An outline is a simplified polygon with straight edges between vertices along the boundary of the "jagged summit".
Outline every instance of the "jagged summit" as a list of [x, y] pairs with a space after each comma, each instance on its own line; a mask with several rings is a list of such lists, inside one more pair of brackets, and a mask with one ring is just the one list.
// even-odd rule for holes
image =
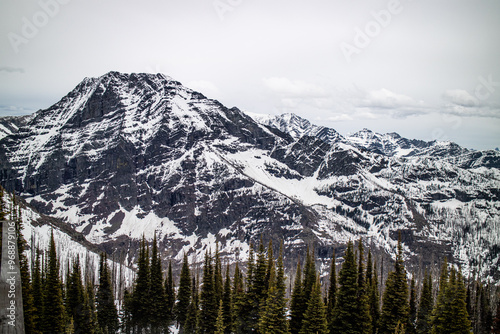
[[217, 241], [223, 254], [233, 254], [229, 261], [245, 260], [251, 242], [257, 242], [261, 235], [268, 239], [283, 240], [289, 268], [294, 267], [297, 256], [309, 244], [314, 244], [321, 259], [327, 261], [333, 246], [341, 250], [347, 241], [361, 238], [378, 250], [377, 256], [388, 258], [394, 254], [398, 232], [402, 233], [406, 255], [416, 263], [438, 261], [445, 253], [466, 272], [486, 277], [500, 277], [500, 244], [498, 222], [500, 218], [500, 153], [493, 151], [468, 151], [455, 144], [406, 139], [393, 133], [382, 135], [366, 130], [345, 138], [333, 129], [316, 125], [293, 114], [269, 117], [258, 122], [235, 108], [228, 108], [162, 74], [128, 74], [110, 72], [98, 78], [87, 78], [50, 108], [39, 111], [0, 141], [0, 183], [9, 190], [18, 193], [41, 212], [61, 218], [89, 240], [111, 250], [134, 254], [131, 250], [143, 235], [150, 240], [157, 234], [163, 251], [181, 260], [183, 252], [188, 252], [191, 262], [200, 260], [204, 251]]
[[275, 116], [265, 115], [252, 115], [256, 120], [262, 124], [276, 128], [285, 133], [290, 135], [297, 140], [304, 136], [318, 137], [330, 144], [332, 144], [338, 141], [343, 141], [344, 139], [336, 130], [322, 126], [318, 126], [311, 123], [310, 121], [292, 113], [286, 113], [284, 114]]

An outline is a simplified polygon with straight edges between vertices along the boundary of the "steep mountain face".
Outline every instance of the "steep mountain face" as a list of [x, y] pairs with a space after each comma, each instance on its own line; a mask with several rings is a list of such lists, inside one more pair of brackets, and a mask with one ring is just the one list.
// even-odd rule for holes
[[235, 108], [230, 109], [193, 91], [163, 75], [109, 73], [101, 77], [86, 79], [54, 106], [34, 114], [27, 124], [0, 141], [0, 180], [4, 186], [19, 193], [42, 212], [62, 218], [88, 239], [110, 249], [128, 249], [144, 236], [150, 240], [157, 234], [165, 255], [181, 258], [184, 251], [189, 252], [192, 261], [199, 261], [206, 247], [219, 241], [222, 253], [245, 260], [250, 243], [260, 238], [284, 241], [289, 267], [307, 244], [314, 244], [320, 258], [329, 258], [333, 246], [341, 251], [348, 240], [361, 238], [379, 251], [379, 256], [394, 255], [398, 231], [401, 232], [408, 258], [426, 264], [439, 261], [445, 253], [468, 273], [486, 277], [499, 277], [500, 251], [499, 152], [469, 151], [450, 143], [426, 142], [405, 139], [395, 134], [380, 135], [364, 130], [346, 139], [332, 129], [317, 126], [292, 114], [256, 121]]

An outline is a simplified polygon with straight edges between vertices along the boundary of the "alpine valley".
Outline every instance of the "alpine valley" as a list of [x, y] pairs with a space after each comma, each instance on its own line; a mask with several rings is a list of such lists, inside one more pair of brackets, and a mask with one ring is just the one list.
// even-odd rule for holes
[[362, 239], [387, 266], [396, 253], [397, 240], [400, 233], [408, 265], [423, 268], [429, 264], [440, 263], [444, 257], [461, 268], [465, 276], [499, 282], [500, 275], [500, 153], [496, 151], [478, 151], [466, 149], [450, 142], [412, 140], [403, 138], [396, 133], [378, 134], [366, 129], [347, 137], [330, 128], [317, 126], [293, 114], [252, 117], [235, 108], [228, 108], [162, 74], [126, 74], [111, 72], [98, 78], [86, 78], [72, 91], [51, 107], [28, 116], [0, 118], [0, 182], [7, 190], [18, 194], [41, 214], [61, 220], [74, 231], [84, 236], [87, 244], [93, 244], [109, 253], [125, 254], [129, 266], [135, 262], [139, 243], [143, 236], [150, 241], [157, 235], [163, 256], [181, 261], [185, 251], [193, 262], [202, 262], [204, 251], [218, 243], [222, 258], [230, 262], [247, 260], [250, 243], [273, 240], [276, 246], [283, 240], [286, 269], [291, 270], [308, 245], [314, 248], [319, 260], [326, 268], [334, 248], [340, 257], [348, 241]]

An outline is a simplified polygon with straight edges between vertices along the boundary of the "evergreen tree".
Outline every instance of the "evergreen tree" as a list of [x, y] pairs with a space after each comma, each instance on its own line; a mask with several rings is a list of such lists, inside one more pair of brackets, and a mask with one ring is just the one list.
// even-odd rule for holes
[[[257, 261], [254, 275], [253, 276], [253, 281], [252, 285], [253, 293], [256, 299], [255, 309], [258, 315], [258, 310], [260, 305], [265, 301], [266, 295], [266, 286], [268, 285], [266, 281], [266, 274], [267, 268], [266, 259], [266, 255], [263, 242], [261, 237], [259, 248], [257, 256]], [[256, 321], [259, 319], [255, 319]]]
[[149, 251], [146, 245], [145, 239], [143, 235], [138, 258], [138, 267], [132, 299], [133, 299], [131, 311], [132, 311], [132, 319], [134, 324], [139, 332], [148, 328], [149, 321], [148, 317], [149, 313], [150, 289], [151, 284], [150, 279]]
[[329, 328], [333, 327], [332, 326], [334, 315], [334, 309], [336, 302], [337, 285], [336, 270], [336, 262], [335, 251], [334, 249], [331, 261], [330, 274], [329, 279], [330, 277], [330, 283], [328, 293], [327, 314], [327, 318], [329, 322]]
[[[175, 318], [174, 313], [174, 309], [176, 300], [175, 295], [175, 283], [173, 278], [172, 267], [172, 263], [170, 259], [167, 272], [167, 276], [165, 280], [165, 288], [166, 308], [164, 317], [166, 318], [169, 325]], [[188, 289], [188, 293], [191, 291]], [[189, 276], [188, 280], [189, 283]], [[189, 271], [188, 274], [189, 275]]]
[[79, 326], [80, 326], [80, 331], [75, 330], [75, 334], [98, 334], [97, 325], [97, 317], [94, 308], [94, 301], [95, 303], [93, 286], [89, 284], [83, 290], [83, 304], [81, 317], [82, 321]]
[[128, 290], [124, 290], [123, 302], [123, 306], [121, 315], [122, 327], [122, 332], [127, 333], [132, 333], [134, 326], [132, 315], [133, 303], [133, 298], [132, 294], [130, 294]]
[[259, 323], [259, 328], [261, 333], [268, 333], [283, 334], [288, 333], [288, 325], [286, 317], [286, 307], [284, 273], [282, 254], [282, 247], [280, 247], [280, 252], [278, 260], [278, 268], [276, 273], [274, 262], [270, 264], [268, 262], [269, 278], [269, 283], [268, 296], [264, 307], [263, 307]]
[[[80, 269], [79, 258], [77, 257], [73, 264], [72, 270], [70, 274], [69, 278], [67, 282], [67, 309], [68, 313], [73, 319], [73, 324], [75, 333], [82, 333], [82, 329], [84, 324], [86, 320], [83, 313], [84, 299], [84, 290], [81, 273]], [[70, 272], [69, 267], [68, 268], [68, 272]]]
[[199, 312], [198, 289], [197, 280], [193, 275], [192, 282], [191, 301], [189, 305], [184, 325], [185, 326], [180, 328], [180, 333], [189, 334], [198, 334]]
[[401, 326], [406, 327], [408, 320], [409, 313], [408, 296], [408, 286], [405, 267], [404, 269], [401, 238], [399, 238], [398, 245], [398, 251], [395, 264], [394, 271], [390, 272], [387, 279], [383, 299], [382, 310], [380, 322], [380, 333], [394, 333], [399, 322]]
[[[23, 305], [23, 310], [25, 333], [39, 333], [37, 326], [37, 311], [35, 306], [32, 286], [28, 261], [24, 252], [27, 248], [27, 244], [22, 234], [21, 207], [17, 207], [18, 212], [15, 221], [17, 240], [21, 286]], [[14, 211], [17, 209], [14, 206]]]
[[257, 255], [257, 259], [254, 272], [253, 272], [251, 285], [249, 287], [249, 292], [246, 299], [248, 309], [246, 325], [246, 331], [255, 332], [258, 327], [260, 315], [260, 311], [264, 304], [267, 297], [267, 293], [266, 288], [267, 284], [266, 279], [267, 263], [266, 254], [262, 238], [261, 238]]
[[224, 283], [223, 294], [222, 298], [223, 312], [223, 321], [226, 334], [232, 333], [233, 323], [233, 314], [231, 286], [231, 280], [229, 274], [229, 266], [227, 266], [226, 271], [226, 275]]
[[357, 300], [358, 292], [358, 288], [357, 284], [358, 276], [356, 261], [353, 249], [353, 245], [352, 241], [348, 241], [347, 248], [344, 256], [344, 260], [339, 275], [339, 287], [337, 293], [337, 301], [334, 310], [334, 319], [329, 333], [344, 333], [349, 334], [358, 332], [357, 324], [353, 320], [357, 318], [358, 306]]
[[326, 309], [321, 296], [319, 277], [314, 286], [308, 303], [306, 312], [305, 312], [301, 330], [300, 329], [300, 334], [309, 334], [313, 333], [322, 334], [328, 334], [328, 326], [326, 316]]
[[357, 308], [356, 317], [354, 321], [356, 330], [360, 333], [370, 334], [372, 331], [372, 321], [370, 313], [370, 308], [368, 294], [368, 284], [365, 278], [364, 261], [364, 251], [363, 244], [360, 238], [358, 245], [358, 254], [359, 256], [357, 270], [358, 268], [357, 291]]
[[238, 263], [235, 270], [234, 291], [233, 295], [234, 321], [234, 329], [237, 334], [249, 333], [253, 332], [252, 324], [253, 320], [255, 301], [256, 298], [252, 284], [254, 277], [255, 267], [253, 246], [251, 243], [249, 250], [249, 256], [247, 264], [246, 285], [246, 291], [244, 290], [243, 283], [243, 278], [239, 270]]
[[212, 258], [208, 251], [205, 256], [205, 262], [203, 272], [203, 283], [200, 298], [200, 303], [201, 309], [199, 315], [199, 333], [202, 334], [214, 333], [218, 310], [214, 286], [214, 269], [212, 263]]
[[35, 327], [42, 333], [44, 329], [43, 314], [43, 290], [41, 273], [40, 254], [40, 250], [37, 248], [35, 251], [35, 262], [32, 268], [32, 275], [33, 279], [32, 284], [32, 292], [34, 305], [36, 306], [34, 311], [35, 313], [34, 317]]
[[369, 304], [370, 316], [372, 320], [372, 324], [371, 325], [372, 329], [372, 333], [375, 334], [378, 332], [378, 324], [380, 316], [380, 297], [379, 293], [377, 269], [375, 264], [373, 263], [371, 251], [369, 249], [367, 263], [366, 278], [368, 286]]
[[219, 251], [218, 244], [217, 242], [216, 247], [215, 257], [214, 276], [214, 287], [215, 299], [218, 306], [220, 300], [222, 299], [223, 289], [222, 268]]
[[273, 246], [272, 243], [272, 239], [270, 239], [268, 246], [267, 256], [268, 264], [267, 262], [266, 275], [266, 280], [265, 278], [266, 284], [266, 291], [270, 290], [269, 289], [269, 287], [271, 272], [272, 270], [276, 270], [274, 268]]
[[187, 254], [185, 252], [180, 276], [179, 284], [179, 288], [177, 297], [177, 301], [176, 305], [175, 310], [177, 321], [181, 329], [183, 328], [185, 323], [188, 311], [189, 306], [191, 302], [191, 288], [192, 290], [190, 272]]
[[217, 315], [214, 334], [223, 334], [225, 333], [224, 314], [223, 302], [221, 299], [219, 302], [219, 306]]
[[311, 252], [308, 246], [307, 251], [306, 260], [304, 269], [303, 286], [303, 292], [305, 304], [304, 307], [304, 313], [307, 307], [307, 302], [310, 298], [314, 285], [316, 282], [316, 272], [315, 263], [314, 248]]
[[409, 318], [408, 323], [406, 329], [406, 333], [408, 334], [412, 334], [416, 333], [416, 321], [417, 315], [416, 298], [416, 291], [415, 282], [414, 278], [411, 279], [410, 287], [410, 291], [409, 312]]
[[301, 277], [302, 275], [300, 260], [299, 259], [297, 266], [296, 275], [295, 279], [294, 286], [291, 298], [290, 310], [291, 314], [290, 325], [290, 332], [293, 334], [298, 334], [302, 327], [303, 315], [303, 305], [304, 299], [302, 281]]
[[150, 289], [149, 312], [148, 316], [151, 326], [151, 331], [153, 334], [158, 333], [162, 333], [166, 328], [167, 330], [170, 320], [170, 313], [167, 309], [167, 302], [165, 290], [163, 283], [163, 274], [161, 260], [157, 245], [156, 233], [155, 233], [152, 246], [150, 276]]
[[441, 333], [442, 330], [445, 330], [446, 322], [450, 318], [449, 311], [449, 304], [451, 300], [452, 296], [449, 296], [451, 289], [447, 287], [449, 286], [448, 278], [449, 280], [448, 265], [446, 257], [442, 266], [439, 283], [439, 290], [437, 298], [436, 304], [433, 310], [431, 320], [432, 326], [431, 333]]
[[496, 315], [494, 319], [493, 318], [493, 323], [492, 334], [500, 334], [500, 297], [497, 302], [496, 313]]
[[417, 334], [429, 334], [431, 331], [431, 317], [434, 303], [433, 299], [432, 284], [432, 278], [430, 272], [428, 275], [426, 272], [424, 280], [420, 299], [417, 316]]
[[488, 289], [481, 284], [479, 284], [480, 289], [479, 290], [479, 313], [479, 323], [480, 327], [479, 334], [490, 334], [493, 323], [493, 316], [492, 311], [490, 305], [490, 297]]
[[[466, 307], [466, 290], [463, 277], [460, 271], [455, 273], [456, 275], [456, 279], [453, 288], [452, 286], [454, 299], [452, 302], [452, 312], [455, 316], [454, 315], [453, 325], [449, 333], [470, 333], [471, 329], [471, 325], [468, 313]], [[487, 328], [488, 333], [491, 331], [491, 327]]]
[[44, 295], [44, 312], [43, 316], [44, 322], [44, 331], [48, 333], [62, 333], [64, 330], [66, 325], [65, 320], [65, 310], [63, 302], [63, 296], [61, 280], [59, 274], [59, 262], [57, 256], [53, 232], [52, 230], [49, 247], [47, 266], [47, 273]]
[[117, 311], [114, 301], [114, 295], [111, 283], [110, 274], [107, 262], [107, 257], [105, 253], [101, 253], [99, 272], [99, 284], [97, 292], [96, 304], [97, 318], [99, 326], [103, 331], [103, 332], [114, 333], [118, 330], [118, 324], [119, 326]]
[[464, 333], [469, 333], [471, 329], [471, 324], [467, 313], [466, 304], [466, 291], [461, 274], [456, 272], [454, 268], [452, 268], [448, 279], [442, 272], [441, 278], [440, 289], [436, 305], [433, 311], [432, 322], [432, 333], [441, 334], [455, 333], [457, 334]]

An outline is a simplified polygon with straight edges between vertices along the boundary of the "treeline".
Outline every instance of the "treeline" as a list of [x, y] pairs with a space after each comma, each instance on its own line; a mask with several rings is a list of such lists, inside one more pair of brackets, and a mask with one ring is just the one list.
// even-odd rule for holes
[[376, 266], [370, 250], [366, 253], [360, 240], [356, 248], [353, 242], [348, 243], [340, 270], [336, 269], [335, 254], [332, 258], [329, 278], [321, 280], [315, 264], [314, 251], [308, 251], [303, 266], [298, 263], [290, 300], [286, 299], [286, 287], [281, 246], [278, 257], [274, 258], [272, 242], [266, 249], [261, 241], [256, 252], [251, 246], [245, 275], [237, 263], [232, 273], [229, 266], [222, 266], [218, 250], [206, 252], [201, 277], [189, 264], [185, 254], [180, 276], [178, 289], [174, 289], [170, 263], [166, 280], [161, 273], [161, 264], [155, 238], [150, 258], [148, 248], [143, 240], [139, 254], [137, 279], [131, 291], [127, 291], [122, 317], [123, 333], [165, 333], [172, 324], [179, 328], [179, 333], [264, 333], [288, 333], [293, 334], [326, 333], [471, 333], [500, 333], [500, 316], [498, 306], [495, 320], [485, 287], [476, 282], [466, 287], [464, 278], [461, 273], [444, 262], [439, 278], [434, 279], [428, 271], [420, 285], [413, 279], [409, 280], [403, 263], [402, 246], [399, 241], [395, 265], [385, 281], [382, 297]]
[[3, 190], [0, 186], [0, 221], [8, 219], [16, 223], [17, 242], [23, 306], [25, 333], [30, 334], [57, 334], [61, 333], [102, 334], [119, 333], [120, 325], [111, 282], [111, 274], [107, 264], [106, 254], [101, 254], [99, 270], [99, 276], [96, 282], [88, 269], [86, 277], [82, 276], [79, 259], [75, 258], [68, 268], [65, 279], [61, 275], [59, 258], [56, 249], [53, 232], [50, 237], [49, 247], [46, 251], [32, 249], [35, 254], [31, 265], [25, 253], [28, 246], [21, 232], [22, 228], [21, 209], [17, 204], [14, 195], [9, 209], [5, 207]]
[[[401, 242], [398, 242], [396, 261], [385, 282], [380, 282], [377, 267], [370, 250], [365, 250], [362, 243], [348, 242], [341, 266], [337, 268], [334, 253], [328, 276], [320, 277], [313, 250], [308, 250], [304, 260], [298, 262], [289, 299], [287, 297], [282, 245], [277, 256], [273, 254], [272, 242], [266, 248], [262, 240], [255, 250], [251, 245], [245, 269], [237, 262], [234, 268], [223, 266], [218, 249], [206, 252], [203, 266], [200, 272], [184, 257], [177, 286], [175, 282], [170, 261], [165, 274], [155, 236], [150, 249], [143, 238], [139, 251], [137, 273], [133, 286], [123, 292], [123, 301], [115, 301], [105, 253], [101, 256], [98, 279], [94, 281], [87, 269], [82, 276], [79, 258], [74, 259], [70, 270], [62, 278], [53, 235], [44, 258], [37, 250], [31, 267], [23, 251], [28, 247], [18, 232], [24, 315], [26, 333], [152, 333], [167, 333], [174, 327], [181, 333], [211, 334], [274, 333], [300, 334], [361, 333], [371, 334], [400, 333], [500, 333], [500, 307], [492, 308], [488, 288], [477, 282], [467, 284], [461, 273], [444, 261], [438, 277], [432, 277], [429, 270], [421, 282], [417, 282], [405, 271]], [[22, 224], [20, 210], [11, 208], [10, 218], [16, 221], [19, 233]], [[122, 305], [119, 314], [116, 305]]]

